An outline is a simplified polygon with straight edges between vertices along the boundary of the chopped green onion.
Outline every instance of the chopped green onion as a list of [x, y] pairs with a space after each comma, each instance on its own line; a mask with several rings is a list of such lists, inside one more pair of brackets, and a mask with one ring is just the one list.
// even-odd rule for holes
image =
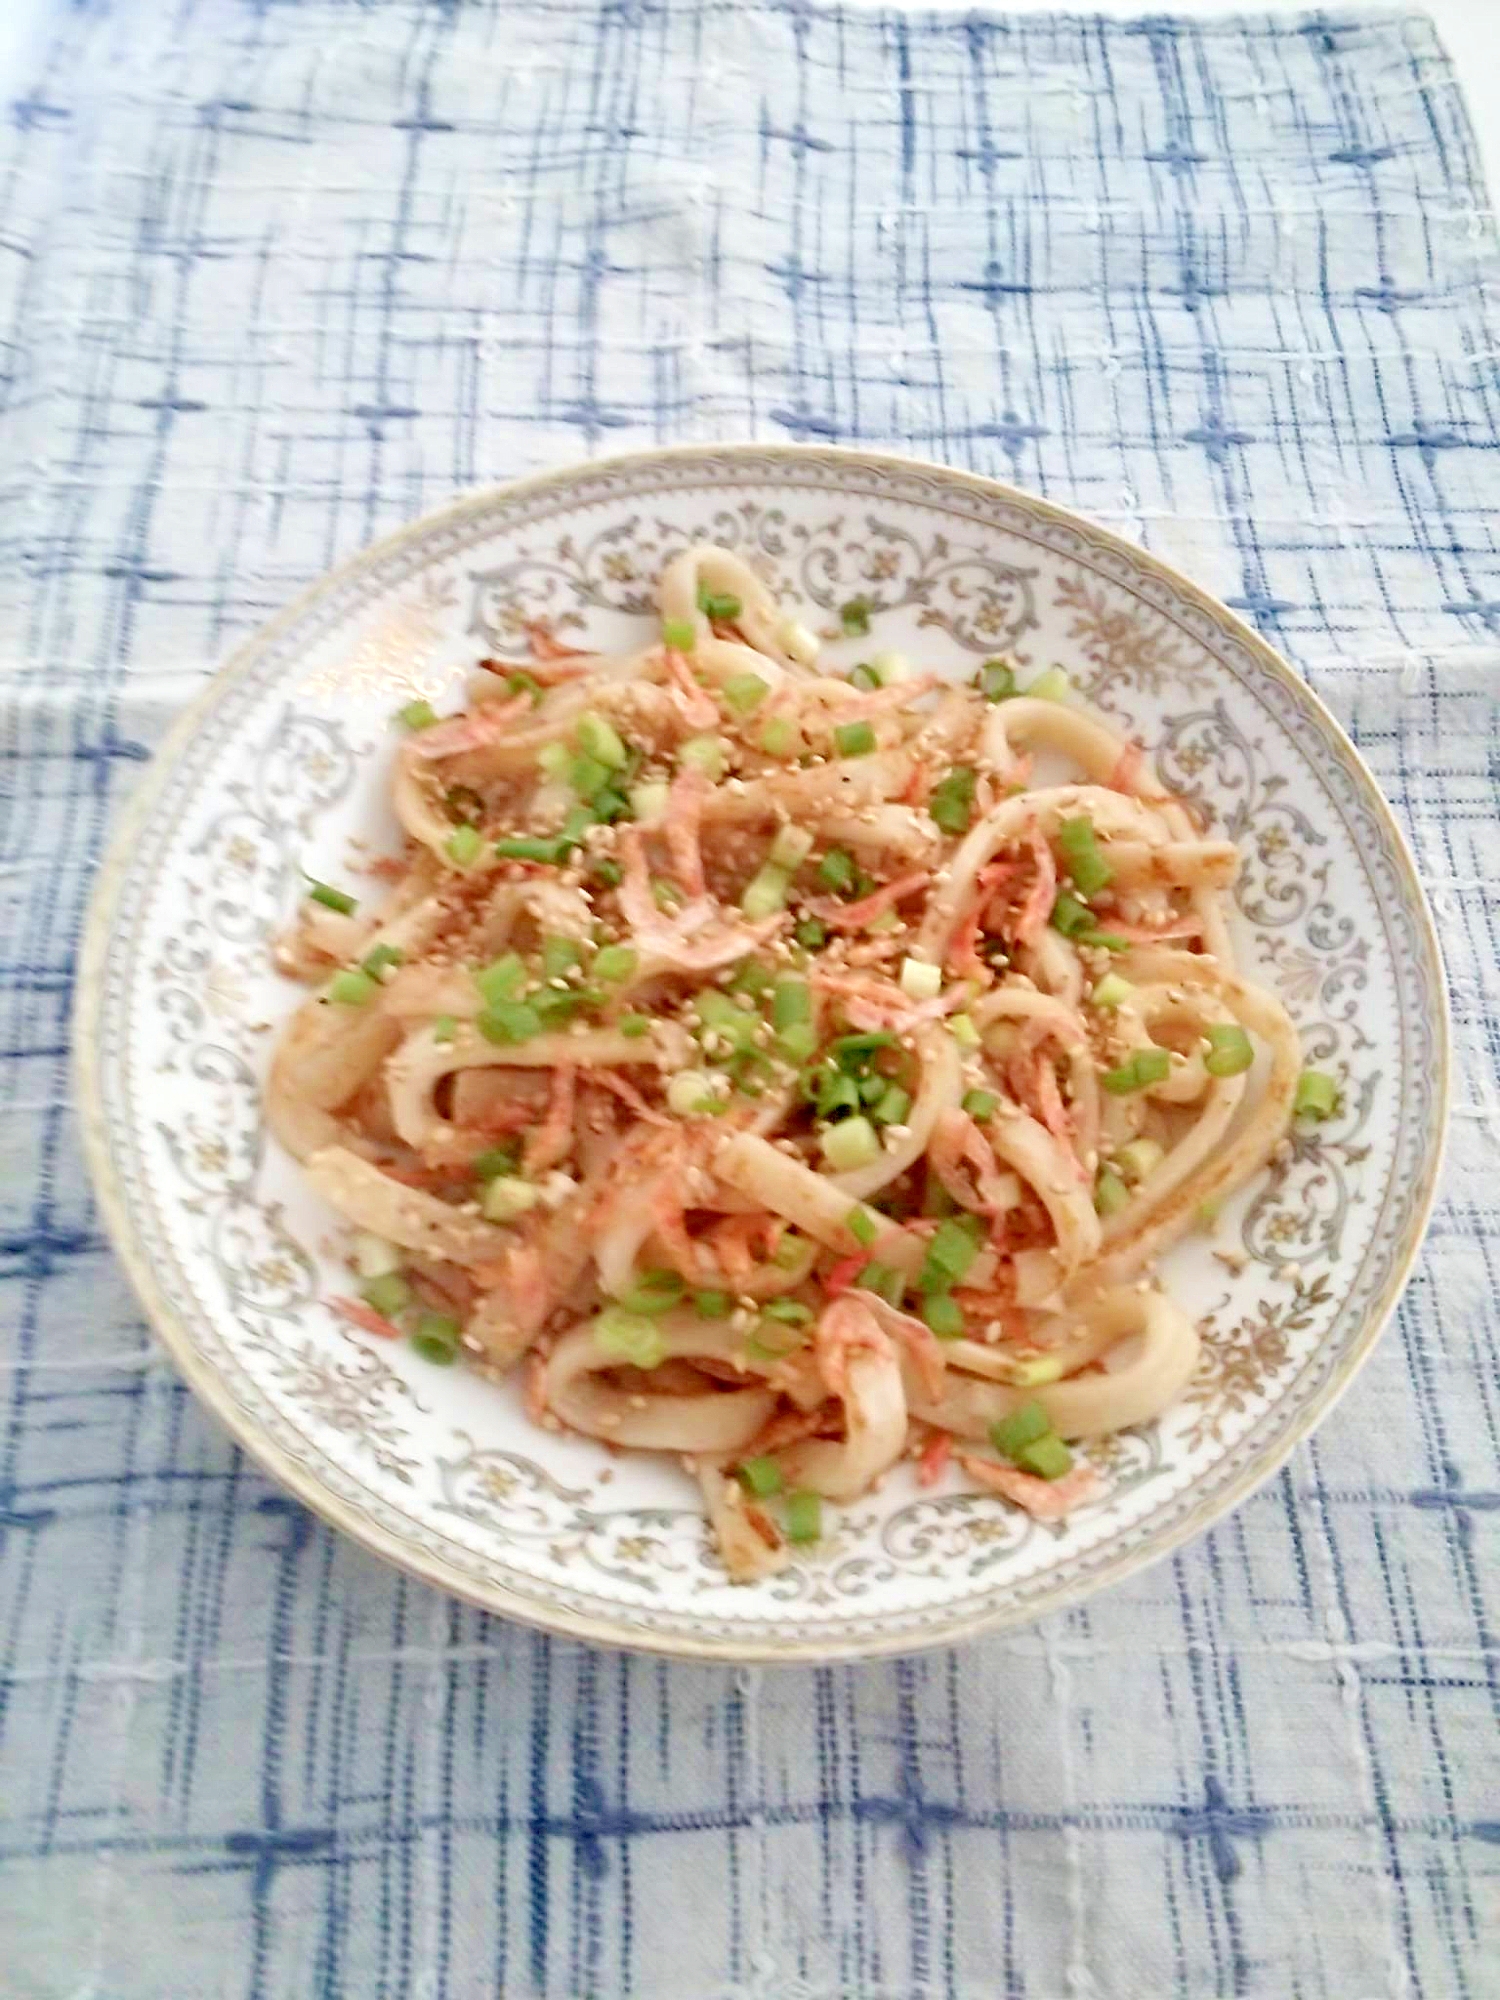
[[727, 749], [722, 739], [714, 735], [705, 734], [690, 738], [682, 744], [678, 753], [678, 760], [681, 765], [697, 770], [714, 782], [722, 778], [727, 768]]
[[313, 878], [309, 878], [308, 899], [341, 914], [352, 914], [358, 906], [356, 897]]
[[873, 1080], [881, 1089], [872, 1106], [870, 1114], [873, 1122], [880, 1125], [898, 1124], [904, 1121], [911, 1108], [912, 1100], [910, 1092], [897, 1084], [885, 1084], [883, 1079], [878, 1077]]
[[924, 1292], [947, 1289], [965, 1274], [977, 1255], [979, 1248], [972, 1225], [956, 1218], [949, 1218], [940, 1222], [928, 1244], [918, 1282]]
[[729, 593], [715, 594], [708, 591], [706, 586], [699, 586], [698, 605], [701, 612], [714, 622], [732, 623], [742, 615], [742, 603], [738, 597]]
[[669, 797], [669, 786], [664, 780], [652, 780], [631, 786], [626, 794], [631, 812], [637, 820], [654, 820], [666, 813]]
[[561, 977], [581, 961], [581, 949], [576, 940], [561, 935], [551, 934], [543, 937], [541, 958], [543, 974], [549, 979]]
[[869, 1249], [875, 1242], [880, 1232], [880, 1220], [868, 1209], [860, 1204], [853, 1204], [845, 1217], [845, 1227], [860, 1247]]
[[629, 753], [626, 745], [611, 723], [594, 711], [586, 711], [577, 721], [575, 733], [580, 749], [593, 759], [611, 768], [622, 768], [629, 760]]
[[596, 1345], [605, 1355], [644, 1370], [655, 1369], [666, 1357], [667, 1349], [664, 1337], [652, 1318], [617, 1307], [609, 1307], [599, 1314], [593, 1328]]
[[487, 1007], [498, 1002], [515, 999], [526, 982], [526, 965], [516, 952], [507, 952], [491, 963], [473, 972], [473, 981]]
[[1056, 1355], [1040, 1354], [1016, 1358], [996, 1357], [1004, 1362], [1007, 1380], [1014, 1386], [1023, 1387], [1042, 1386], [1061, 1379], [1064, 1367], [1063, 1359]]
[[380, 981], [387, 970], [398, 967], [405, 961], [404, 949], [386, 942], [381, 942], [372, 947], [361, 962], [361, 969], [373, 979]]
[[445, 844], [445, 851], [449, 859], [459, 868], [468, 868], [477, 859], [484, 845], [483, 838], [474, 826], [465, 824], [456, 828], [449, 836]]
[[1093, 986], [1090, 997], [1092, 1006], [1102, 1009], [1115, 1009], [1125, 1003], [1134, 993], [1136, 989], [1130, 982], [1114, 972], [1109, 972]]
[[334, 975], [327, 989], [329, 999], [339, 1004], [354, 1007], [365, 1005], [378, 991], [377, 982], [361, 969], [347, 968]]
[[662, 627], [663, 642], [667, 647], [680, 652], [691, 652], [696, 644], [697, 628], [691, 619], [679, 620], [664, 620]]
[[732, 712], [739, 716], [745, 716], [753, 712], [769, 692], [769, 683], [755, 673], [742, 673], [730, 677], [723, 685], [722, 692], [725, 700]]
[[777, 1032], [775, 1039], [777, 1049], [789, 1061], [801, 1063], [814, 1053], [818, 1043], [818, 1031], [811, 1022], [792, 1023], [786, 1028]]
[[1057, 1480], [1071, 1470], [1073, 1463], [1072, 1453], [1060, 1437], [1053, 1432], [1021, 1448], [1015, 1455], [1015, 1462], [1022, 1469], [1038, 1477], [1048, 1480]]
[[805, 980], [798, 978], [788, 978], [777, 981], [772, 991], [771, 1010], [772, 1026], [779, 1031], [798, 1024], [809, 1022], [812, 1017], [812, 1002], [811, 989]]
[[1090, 817], [1084, 815], [1063, 820], [1057, 830], [1057, 842], [1067, 864], [1069, 874], [1082, 894], [1091, 895], [1109, 883], [1113, 877], [1113, 871], [1097, 844], [1096, 830]]
[[1150, 1047], [1136, 1050], [1125, 1064], [1105, 1072], [1100, 1079], [1102, 1086], [1113, 1095], [1127, 1094], [1165, 1080], [1170, 1071], [1170, 1054], [1165, 1048]]
[[871, 666], [865, 663], [859, 663], [850, 672], [848, 677], [850, 685], [862, 691], [872, 691], [878, 689], [881, 685], [878, 677]]
[[997, 702], [1015, 697], [1017, 690], [1014, 668], [1004, 660], [992, 659], [983, 663], [979, 671], [978, 680], [980, 691], [990, 702]]
[[512, 1222], [535, 1207], [540, 1199], [539, 1190], [533, 1185], [515, 1176], [503, 1173], [488, 1179], [481, 1202], [482, 1212], [488, 1220], [499, 1223]]
[[590, 874], [592, 879], [604, 887], [616, 887], [621, 882], [623, 875], [620, 865], [611, 858], [605, 857], [593, 861], [590, 865]]
[[768, 1498], [780, 1492], [784, 1483], [781, 1469], [774, 1459], [766, 1456], [760, 1456], [745, 1460], [738, 1469], [738, 1475], [746, 1490], [757, 1498]]
[[881, 1156], [880, 1141], [870, 1121], [862, 1115], [855, 1115], [830, 1126], [819, 1136], [819, 1146], [825, 1160], [835, 1172], [849, 1172], [872, 1163]]
[[494, 842], [494, 851], [502, 858], [555, 863], [561, 860], [567, 844], [559, 837], [506, 837]]
[[938, 965], [909, 955], [904, 958], [900, 971], [899, 983], [903, 992], [915, 1000], [922, 1001], [936, 998], [941, 992], [943, 981], [942, 968]]
[[726, 994], [714, 988], [706, 988], [696, 996], [695, 1007], [705, 1032], [725, 1037], [739, 1053], [749, 1053], [754, 1049], [756, 1032], [764, 1025], [757, 1014], [740, 1007]]
[[831, 890], [841, 893], [851, 888], [855, 878], [855, 864], [847, 851], [836, 848], [827, 851], [819, 861], [817, 871], [820, 882]]
[[581, 798], [590, 799], [608, 785], [611, 775], [611, 767], [587, 754], [580, 754], [572, 760], [568, 773], [568, 780], [572, 788]]
[[639, 954], [633, 947], [621, 944], [610, 944], [601, 948], [595, 956], [591, 969], [593, 977], [608, 983], [616, 983], [632, 977], [639, 964]]
[[653, 1316], [667, 1310], [682, 1298], [685, 1283], [677, 1272], [667, 1269], [653, 1269], [644, 1272], [632, 1286], [620, 1295], [619, 1303], [626, 1311]]
[[1102, 930], [1091, 929], [1080, 934], [1076, 941], [1086, 946], [1113, 952], [1123, 952], [1129, 949], [1129, 940], [1123, 936]]
[[958, 1012], [951, 1016], [948, 1023], [951, 1034], [960, 1047], [972, 1050], [982, 1046], [982, 1038], [980, 1032], [971, 1015], [966, 1012]]
[[645, 1037], [649, 1032], [651, 1025], [650, 1017], [640, 1013], [628, 1013], [620, 1017], [616, 1025], [620, 1033], [629, 1039], [637, 1039]]
[[811, 851], [814, 841], [812, 833], [788, 824], [780, 827], [773, 840], [767, 858], [771, 863], [793, 871], [800, 867]]
[[924, 1298], [921, 1309], [923, 1319], [935, 1336], [944, 1340], [961, 1338], [965, 1331], [965, 1318], [961, 1308], [946, 1292], [931, 1292]]
[[741, 899], [741, 908], [746, 918], [752, 922], [761, 921], [784, 910], [792, 876], [787, 869], [768, 861], [759, 870], [748, 885]]
[[822, 1532], [822, 1500], [817, 1493], [807, 1489], [797, 1489], [788, 1494], [786, 1504], [786, 1534], [789, 1542], [795, 1544], [809, 1544], [820, 1539]]
[[1049, 920], [1053, 928], [1066, 937], [1075, 939], [1094, 927], [1094, 913], [1083, 903], [1065, 890], [1057, 896]]
[[654, 879], [651, 884], [653, 899], [661, 910], [669, 912], [682, 906], [686, 899], [684, 893], [675, 882], [664, 879]]
[[730, 982], [729, 990], [736, 993], [745, 993], [758, 1001], [769, 993], [775, 983], [776, 976], [772, 968], [759, 959], [749, 958], [741, 965]]
[[1002, 1456], [1014, 1461], [1019, 1453], [1055, 1431], [1052, 1421], [1041, 1402], [1031, 1401], [1019, 1406], [1006, 1417], [991, 1425], [989, 1435], [995, 1450]]
[[414, 732], [425, 729], [435, 724], [438, 718], [430, 702], [424, 699], [417, 699], [408, 703], [397, 711], [397, 720], [407, 729]]
[[766, 755], [779, 758], [791, 757], [798, 748], [801, 737], [796, 725], [789, 717], [779, 716], [770, 718], [763, 726], [760, 738], [760, 747]]
[[870, 1291], [894, 1307], [900, 1308], [906, 1291], [905, 1275], [894, 1267], [874, 1260], [862, 1268], [855, 1281], [860, 1288]]
[[996, 1094], [985, 1090], [971, 1089], [965, 1093], [961, 1101], [961, 1108], [979, 1122], [983, 1123], [993, 1117], [998, 1107], [999, 1100]]
[[1108, 1217], [1120, 1212], [1128, 1204], [1130, 1197], [1128, 1188], [1118, 1174], [1107, 1167], [1099, 1171], [1095, 1183], [1093, 1200], [1096, 1211], [1101, 1217]]
[[444, 1014], [434, 1018], [432, 1025], [432, 1033], [434, 1041], [440, 1044], [449, 1044], [454, 1041], [457, 1031], [457, 1022], [455, 1017], [450, 1014]]
[[1147, 1138], [1138, 1138], [1121, 1147], [1116, 1154], [1116, 1165], [1119, 1172], [1129, 1184], [1138, 1184], [1159, 1166], [1164, 1155], [1164, 1149], [1157, 1141]]
[[1067, 700], [1071, 692], [1071, 685], [1067, 673], [1059, 666], [1055, 665], [1050, 667], [1026, 688], [1025, 693], [1029, 698], [1063, 702]]
[[811, 1309], [802, 1302], [788, 1298], [776, 1298], [766, 1303], [762, 1308], [763, 1316], [790, 1325], [802, 1325], [808, 1323], [813, 1317]]
[[1293, 1114], [1321, 1120], [1333, 1115], [1338, 1106], [1338, 1087], [1335, 1079], [1327, 1074], [1309, 1068], [1303, 1070], [1299, 1079], [1293, 1105]]
[[450, 1315], [433, 1312], [425, 1312], [419, 1317], [417, 1339], [442, 1345], [456, 1351], [462, 1334], [460, 1320]]
[[372, 1309], [387, 1319], [392, 1319], [410, 1304], [412, 1293], [407, 1280], [398, 1272], [389, 1272], [369, 1279], [360, 1289], [360, 1295]]
[[695, 1311], [702, 1317], [716, 1319], [728, 1317], [732, 1309], [733, 1300], [727, 1292], [709, 1289], [703, 1289], [693, 1292], [692, 1301]]
[[516, 1001], [502, 1001], [487, 1007], [479, 1016], [476, 1025], [485, 1039], [498, 1044], [516, 1044], [526, 1041], [541, 1031], [542, 1021], [535, 1007], [528, 1003]]
[[853, 757], [868, 754], [874, 751], [876, 744], [873, 728], [868, 721], [863, 720], [835, 726], [833, 734], [838, 752], [842, 757]]
[[865, 636], [869, 634], [871, 613], [874, 607], [869, 599], [863, 596], [858, 596], [849, 600], [840, 607], [839, 616], [844, 633], [849, 636]]
[[819, 919], [802, 919], [795, 925], [794, 934], [797, 944], [805, 950], [811, 952], [819, 951], [825, 944], [827, 939], [827, 928]]
[[471, 1170], [474, 1176], [482, 1182], [488, 1182], [499, 1176], [513, 1173], [519, 1160], [519, 1143], [512, 1141], [487, 1149], [474, 1159]]
[[907, 679], [910, 674], [910, 664], [906, 656], [899, 651], [885, 650], [873, 656], [867, 666], [879, 686], [887, 687]]
[[544, 745], [537, 755], [537, 763], [543, 774], [553, 781], [559, 781], [565, 777], [572, 761], [572, 754], [564, 742], [553, 741]]
[[1209, 1026], [1207, 1032], [1211, 1047], [1204, 1059], [1205, 1070], [1214, 1077], [1232, 1077], [1249, 1069], [1253, 1062], [1253, 1048], [1246, 1030], [1237, 1023], [1214, 1023]]
[[960, 836], [967, 832], [971, 822], [977, 773], [972, 767], [957, 766], [933, 789], [928, 802], [928, 812], [940, 829], [949, 835]]

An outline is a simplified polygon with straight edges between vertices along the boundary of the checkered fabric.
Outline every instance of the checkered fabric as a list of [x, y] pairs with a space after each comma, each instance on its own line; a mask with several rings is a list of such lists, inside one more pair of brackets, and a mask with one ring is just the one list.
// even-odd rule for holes
[[[1190, 22], [926, 13], [748, 0], [57, 0], [55, 38], [0, 129], [0, 1314], [0, 1992], [14, 2000], [1160, 2000], [1479, 2000], [1500, 1994], [1496, 1291], [1500, 1270], [1497, 922], [1500, 353], [1494, 228], [1456, 80], [1426, 20], [1398, 14]], [[1414, 840], [1448, 949], [1459, 1050], [1452, 1159], [1426, 1256], [1384, 1343], [1319, 1437], [1231, 1521], [1126, 1586], [1033, 1630], [909, 1662], [787, 1673], [680, 1667], [547, 1641], [432, 1594], [347, 1546], [250, 1468], [159, 1360], [99, 1228], [69, 1111], [68, 1008], [81, 915], [113, 814], [174, 714], [227, 648], [326, 566], [461, 489], [620, 447], [751, 436], [877, 444], [999, 475], [1081, 508], [1188, 569], [1283, 648], [1352, 732]]]

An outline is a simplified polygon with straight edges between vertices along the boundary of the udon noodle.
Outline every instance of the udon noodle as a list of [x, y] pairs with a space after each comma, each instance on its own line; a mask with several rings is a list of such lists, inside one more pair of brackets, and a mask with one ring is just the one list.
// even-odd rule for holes
[[725, 1567], [737, 1581], [762, 1577], [822, 1532], [821, 1504], [867, 1494], [905, 1457], [934, 1485], [954, 1458], [970, 1480], [1047, 1519], [1088, 1498], [1097, 1477], [1075, 1446], [1159, 1416], [1194, 1374], [1199, 1334], [1154, 1276], [1158, 1256], [1266, 1164], [1296, 1107], [1316, 1112], [1328, 1080], [1305, 1075], [1284, 1007], [1236, 971], [1223, 906], [1239, 857], [1159, 785], [1141, 750], [1081, 704], [1056, 666], [1020, 688], [1013, 665], [991, 660], [962, 688], [883, 653], [844, 674], [821, 669], [822, 645], [733, 553], [698, 545], [672, 559], [660, 580], [660, 632], [618, 657], [575, 652], [535, 627], [526, 659], [481, 661], [459, 712], [439, 719], [423, 701], [403, 710], [390, 794], [407, 841], [378, 911], [317, 882], [277, 954], [283, 969], [315, 985], [274, 1051], [269, 1119], [316, 1189], [353, 1227], [347, 1322], [494, 1375], [519, 1369], [531, 1418], [623, 1450], [676, 1454], [697, 1479]]

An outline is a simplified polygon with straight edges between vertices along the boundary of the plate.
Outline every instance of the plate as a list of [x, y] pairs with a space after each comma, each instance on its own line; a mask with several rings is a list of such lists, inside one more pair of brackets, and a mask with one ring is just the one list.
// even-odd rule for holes
[[[234, 656], [182, 718], [127, 812], [96, 892], [83, 957], [76, 1041], [87, 1151], [108, 1226], [147, 1312], [191, 1386], [273, 1476], [338, 1528], [420, 1577], [488, 1608], [575, 1637], [722, 1661], [825, 1659], [911, 1650], [1040, 1616], [1139, 1569], [1201, 1531], [1265, 1479], [1326, 1412], [1371, 1349], [1416, 1256], [1438, 1171], [1447, 1087], [1448, 1029], [1439, 953], [1409, 852], [1370, 776], [1334, 722], [1279, 657], [1227, 610], [1159, 562], [1070, 512], [985, 479], [905, 460], [830, 448], [676, 449], [592, 464], [475, 496], [397, 534], [316, 585]], [[1089, 1448], [1107, 1483], [1099, 1501], [1050, 1526], [955, 1486], [920, 1492], [900, 1468], [874, 1497], [831, 1514], [826, 1542], [765, 1585], [732, 1587], [718, 1568], [690, 1481], [671, 1461], [624, 1456], [531, 1426], [514, 1389], [360, 1340], [320, 1302], [338, 1283], [331, 1220], [262, 1126], [260, 1086], [273, 1033], [301, 995], [272, 972], [269, 945], [296, 902], [302, 871], [341, 880], [353, 838], [378, 851], [396, 840], [385, 794], [395, 707], [419, 695], [442, 701], [480, 652], [518, 649], [524, 619], [545, 617], [563, 639], [622, 648], [652, 616], [654, 579], [672, 552], [702, 537], [731, 545], [821, 628], [857, 593], [875, 606], [874, 640], [839, 644], [835, 660], [889, 645], [961, 675], [994, 653], [1037, 667], [1061, 660], [1084, 696], [1148, 743], [1167, 782], [1242, 850], [1234, 919], [1242, 962], [1292, 1010], [1309, 1060], [1342, 1080], [1339, 1116], [1293, 1134], [1283, 1159], [1167, 1261], [1166, 1279], [1203, 1328], [1201, 1371], [1163, 1421]]]

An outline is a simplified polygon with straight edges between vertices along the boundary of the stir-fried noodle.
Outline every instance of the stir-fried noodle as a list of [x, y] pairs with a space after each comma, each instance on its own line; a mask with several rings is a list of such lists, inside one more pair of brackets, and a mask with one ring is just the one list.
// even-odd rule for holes
[[933, 1484], [954, 1456], [971, 1480], [1044, 1517], [1086, 1499], [1096, 1476], [1069, 1446], [1157, 1416], [1193, 1375], [1199, 1335], [1152, 1275], [1157, 1256], [1264, 1165], [1295, 1107], [1317, 1112], [1327, 1079], [1301, 1076], [1297, 1037], [1280, 1003], [1236, 972], [1221, 904], [1238, 856], [1160, 788], [1140, 749], [1078, 703], [1057, 667], [1019, 689], [1011, 666], [991, 661], [962, 689], [880, 653], [848, 676], [819, 672], [819, 643], [732, 553], [704, 545], [678, 555], [661, 578], [661, 632], [621, 657], [574, 653], [537, 628], [526, 660], [482, 662], [459, 714], [407, 708], [391, 786], [408, 848], [378, 913], [320, 882], [279, 951], [282, 968], [319, 986], [286, 1029], [271, 1066], [269, 1120], [317, 1189], [353, 1226], [351, 1295], [334, 1303], [356, 1326], [495, 1373], [520, 1369], [532, 1418], [628, 1449], [678, 1454], [697, 1477], [726, 1568], [737, 1580], [763, 1576], [820, 1533], [820, 1504], [865, 1494], [904, 1456]]

